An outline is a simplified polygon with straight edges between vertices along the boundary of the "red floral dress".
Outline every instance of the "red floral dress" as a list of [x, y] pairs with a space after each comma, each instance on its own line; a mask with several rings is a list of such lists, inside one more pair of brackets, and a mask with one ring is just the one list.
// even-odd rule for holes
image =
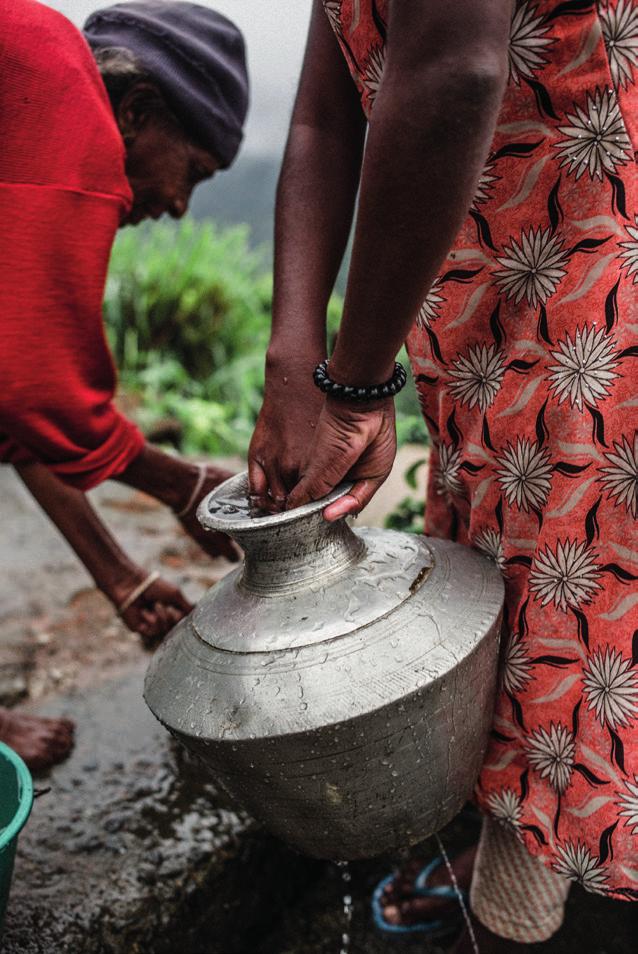
[[[509, 49], [510, 75], [492, 148], [464, 227], [418, 314], [408, 345], [423, 411], [433, 442], [426, 521], [426, 533], [473, 545], [496, 561], [506, 578], [506, 623], [502, 681], [490, 744], [477, 792], [481, 807], [512, 828], [532, 852], [558, 872], [592, 890], [623, 899], [638, 900], [638, 305], [638, 184], [634, 154], [638, 134], [638, 1], [518, 0], [513, 16]], [[383, 78], [388, 0], [324, 0], [326, 10], [369, 115]]]

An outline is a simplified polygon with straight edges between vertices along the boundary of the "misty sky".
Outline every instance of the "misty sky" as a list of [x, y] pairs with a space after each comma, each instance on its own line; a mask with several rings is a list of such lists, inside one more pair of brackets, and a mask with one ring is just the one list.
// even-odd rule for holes
[[[251, 104], [244, 147], [247, 153], [258, 154], [280, 155], [284, 145], [289, 117], [301, 63], [312, 0], [210, 0], [198, 0], [204, 5], [213, 7], [235, 21], [245, 35], [247, 45], [252, 87]], [[60, 11], [79, 26], [93, 10], [110, 5], [108, 0], [47, 0], [48, 5]]]

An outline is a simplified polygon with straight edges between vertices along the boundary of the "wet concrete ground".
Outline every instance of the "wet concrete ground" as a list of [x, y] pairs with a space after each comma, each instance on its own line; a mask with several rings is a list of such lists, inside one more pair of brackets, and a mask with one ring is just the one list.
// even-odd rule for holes
[[72, 758], [37, 783], [47, 790], [36, 800], [29, 824], [22, 833], [4, 939], [5, 950], [14, 954], [100, 954], [110, 952], [133, 954], [196, 954], [237, 954], [253, 943], [253, 934], [267, 930], [275, 913], [294, 901], [313, 875], [314, 868], [256, 830], [252, 821], [227, 803], [201, 765], [194, 763], [175, 745], [147, 710], [141, 698], [142, 669], [97, 687], [58, 698], [45, 707], [47, 714], [66, 713], [78, 722], [78, 744]]
[[[0, 469], [0, 695], [12, 700], [28, 691], [33, 709], [71, 714], [78, 722], [78, 746], [71, 759], [37, 784], [52, 787], [36, 801], [31, 820], [23, 832], [2, 950], [8, 954], [339, 954], [343, 922], [340, 873], [332, 866], [298, 857], [267, 836], [222, 797], [211, 780], [172, 743], [141, 702], [141, 681], [146, 659], [135, 638], [123, 630], [62, 541], [33, 506], [8, 469]], [[144, 498], [108, 484], [97, 495], [106, 518], [121, 540], [145, 566], [158, 566], [194, 598], [227, 568], [201, 558], [186, 538], [177, 534], [171, 517]], [[575, 888], [570, 899], [566, 925], [551, 943], [527, 949], [550, 954], [636, 954], [638, 950], [638, 907], [590, 896]], [[394, 858], [352, 866], [352, 892], [355, 902], [351, 954], [387, 954], [407, 945], [377, 937], [369, 913], [369, 895], [374, 883], [392, 867]], [[477, 824], [463, 817], [443, 835], [451, 852], [472, 841]], [[419, 938], [409, 947], [434, 952]]]

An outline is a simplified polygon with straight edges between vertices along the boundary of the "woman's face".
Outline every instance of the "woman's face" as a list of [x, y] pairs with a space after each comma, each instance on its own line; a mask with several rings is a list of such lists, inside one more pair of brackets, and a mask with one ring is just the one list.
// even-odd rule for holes
[[171, 115], [156, 111], [128, 116], [128, 121], [120, 122], [126, 150], [126, 174], [133, 193], [133, 206], [121, 225], [136, 224], [147, 218], [157, 219], [165, 213], [179, 219], [187, 211], [192, 191], [197, 184], [212, 177], [219, 167], [219, 162], [213, 154], [195, 143], [188, 137], [181, 126]]

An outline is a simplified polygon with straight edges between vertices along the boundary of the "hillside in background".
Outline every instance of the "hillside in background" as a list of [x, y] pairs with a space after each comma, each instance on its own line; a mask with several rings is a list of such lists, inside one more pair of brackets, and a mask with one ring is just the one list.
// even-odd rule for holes
[[[233, 168], [217, 175], [211, 183], [204, 184], [195, 191], [190, 209], [194, 219], [201, 220], [210, 219], [221, 225], [232, 225], [247, 224], [250, 229], [250, 247], [263, 249], [265, 263], [269, 269], [272, 263], [272, 253], [275, 197], [281, 159], [277, 157], [245, 155], [241, 157]], [[345, 292], [350, 246], [348, 246], [343, 266], [337, 278], [335, 289], [342, 296]]]
[[198, 219], [212, 218], [215, 222], [226, 225], [245, 223], [250, 226], [252, 246], [272, 245], [274, 202], [280, 163], [280, 158], [245, 156], [240, 159], [234, 167], [217, 175], [211, 183], [202, 185], [194, 194], [191, 209], [193, 216]]

